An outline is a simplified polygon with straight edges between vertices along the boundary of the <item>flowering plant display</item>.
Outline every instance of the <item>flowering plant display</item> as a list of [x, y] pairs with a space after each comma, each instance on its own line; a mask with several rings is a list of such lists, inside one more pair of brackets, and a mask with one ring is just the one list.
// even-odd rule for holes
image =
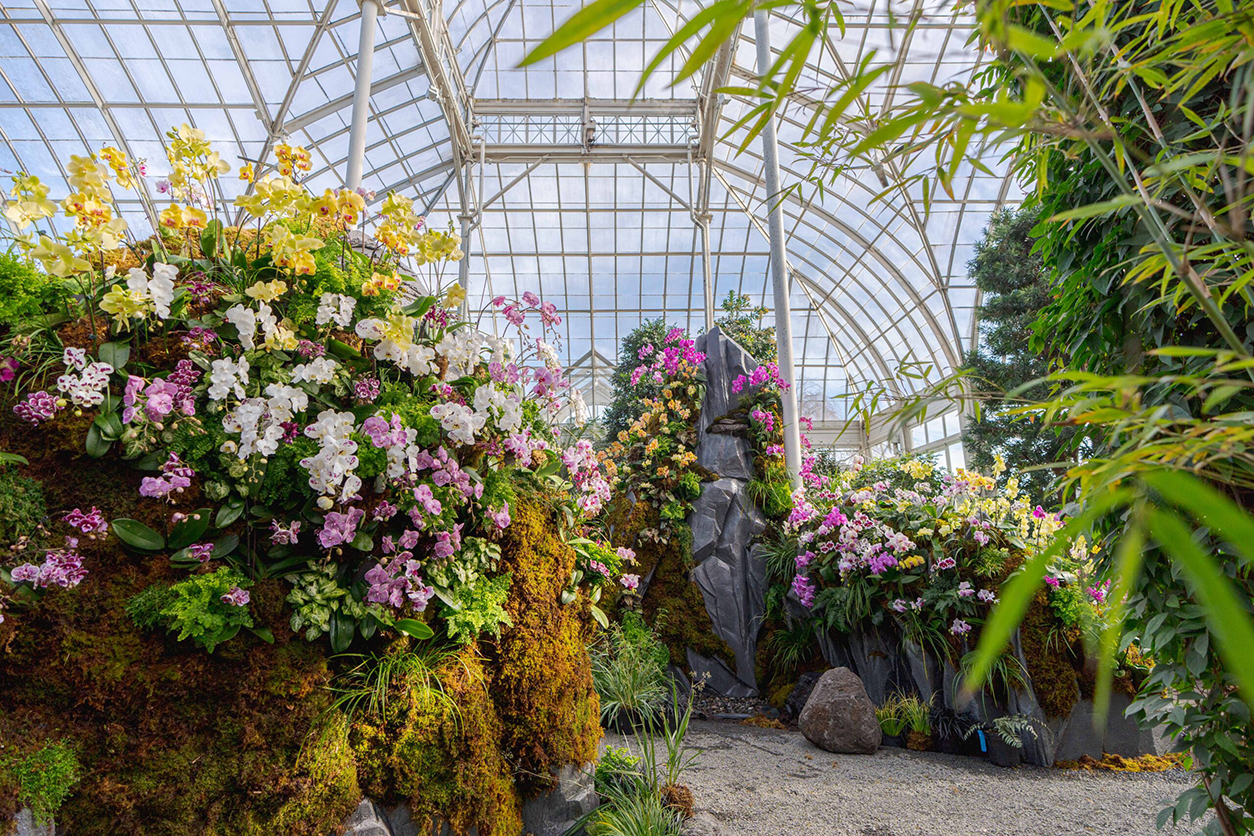
[[[51, 222], [58, 209], [35, 178], [18, 175], [6, 208], [17, 246], [49, 273], [79, 286], [78, 325], [56, 333], [10, 334], [3, 351], [6, 364], [34, 366], [12, 412], [38, 430], [86, 424], [81, 443], [89, 457], [120, 456], [142, 472], [143, 519], [115, 518], [108, 527], [130, 550], [168, 557], [195, 579], [157, 609], [154, 621], [210, 650], [243, 629], [257, 630], [248, 614], [250, 583], [270, 577], [288, 580], [292, 629], [311, 641], [328, 634], [334, 651], [385, 629], [427, 638], [444, 623], [450, 637], [465, 641], [508, 622], [501, 605], [511, 582], [498, 572], [501, 540], [518, 490], [539, 490], [565, 504], [569, 529], [600, 512], [610, 485], [587, 441], [564, 448], [555, 421], [562, 410], [580, 411], [553, 347], [560, 318], [554, 306], [533, 295], [492, 301], [518, 340], [485, 334], [465, 320], [465, 290], [443, 280], [444, 268], [463, 257], [456, 234], [429, 229], [407, 198], [391, 192], [371, 218], [364, 193], [347, 190], [310, 192], [299, 180], [310, 164], [307, 150], [281, 143], [273, 171], [256, 172], [250, 163], [238, 174], [250, 187], [233, 204], [244, 224], [227, 225], [217, 180], [231, 169], [197, 130], [184, 125], [167, 133], [171, 175], [157, 188], [174, 201], [160, 213], [158, 235], [134, 241], [113, 202], [113, 190], [133, 189], [146, 170], [112, 147], [71, 161], [72, 194], [59, 204], [70, 231], [58, 235]], [[86, 571], [71, 536], [64, 546], [4, 569], [1, 596], [78, 583]], [[603, 555], [576, 572], [570, 591], [620, 589], [620, 558]], [[76, 508], [65, 521], [87, 537], [105, 534], [105, 521]], [[691, 346], [667, 349], [662, 369], [675, 370]]]
[[[798, 491], [785, 529], [798, 542], [792, 591], [796, 599], [823, 621], [827, 628], [848, 632], [865, 623], [897, 622], [906, 638], [947, 658], [980, 623], [998, 598], [999, 585], [1022, 560], [1022, 554], [1045, 547], [1062, 524], [1058, 516], [1031, 504], [1012, 476], [1002, 490], [988, 477], [961, 470], [949, 475], [927, 458], [909, 457], [867, 463], [860, 457], [818, 486]], [[1088, 561], [1087, 544], [1077, 540], [1069, 555], [1073, 565]]]
[[642, 399], [643, 412], [599, 453], [599, 458], [615, 490], [620, 493], [628, 491], [656, 505], [660, 513], [660, 526], [640, 533], [648, 539], [663, 542], [668, 540], [674, 527], [687, 517], [693, 499], [700, 495], [700, 478], [694, 470], [697, 435], [695, 425], [706, 388], [701, 367], [705, 357], [681, 328], [670, 328], [660, 346], [647, 342], [639, 348], [636, 359], [638, 363], [631, 374], [632, 387], [643, 384], [658, 394]]

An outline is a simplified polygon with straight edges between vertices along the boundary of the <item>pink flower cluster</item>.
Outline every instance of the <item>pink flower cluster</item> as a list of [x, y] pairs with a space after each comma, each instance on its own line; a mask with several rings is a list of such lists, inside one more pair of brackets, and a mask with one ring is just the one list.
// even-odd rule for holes
[[789, 388], [789, 384], [781, 379], [776, 364], [771, 361], [760, 365], [748, 375], [739, 375], [732, 381], [732, 392], [739, 393], [744, 390], [746, 386], [755, 387], [764, 386], [784, 391]]
[[632, 371], [631, 384], [636, 386], [645, 375], [650, 377], [654, 383], [661, 384], [668, 378], [677, 375], [682, 363], [698, 366], [705, 361], [706, 355], [702, 352], [696, 350], [694, 340], [684, 338], [683, 329], [673, 328], [667, 335], [663, 346], [660, 350], [649, 344], [642, 346], [638, 353], [638, 359], [643, 362]]
[[751, 419], [760, 426], [768, 434], [774, 431], [775, 426], [773, 413], [765, 411], [759, 408], [754, 408], [750, 414]]
[[573, 446], [566, 449], [563, 453], [562, 458], [571, 479], [581, 494], [577, 502], [580, 508], [590, 516], [597, 514], [612, 497], [611, 488], [602, 471], [590, 441], [581, 440]]
[[810, 578], [801, 574], [799, 574], [793, 577], [792, 590], [798, 597], [802, 606], [809, 608], [813, 606], [816, 591], [816, 587]]
[[149, 383], [144, 378], [132, 375], [128, 377], [124, 390], [122, 419], [123, 423], [130, 423], [141, 415], [151, 421], [160, 421], [176, 409], [186, 416], [195, 415], [195, 402], [193, 388], [202, 375], [189, 360], [181, 360], [174, 371], [165, 379], [158, 378]]
[[139, 491], [141, 496], [152, 498], [165, 498], [173, 494], [181, 493], [191, 485], [191, 480], [195, 473], [193, 469], [182, 463], [177, 454], [171, 451], [168, 459], [161, 467], [162, 477], [143, 477]]
[[13, 407], [14, 413], [21, 419], [35, 426], [52, 419], [63, 407], [60, 399], [46, 391], [41, 390], [30, 393], [20, 402]]
[[356, 535], [357, 526], [364, 516], [364, 512], [359, 508], [350, 508], [344, 512], [329, 511], [324, 520], [324, 524], [317, 534], [319, 544], [322, 548], [328, 549], [351, 542]]
[[502, 308], [502, 313], [509, 322], [516, 327], [523, 327], [528, 312], [537, 312], [545, 329], [558, 327], [563, 319], [558, 315], [556, 306], [551, 302], [541, 302], [540, 298], [532, 291], [523, 292], [521, 303], [516, 301], [507, 301], [506, 296], [498, 296], [491, 301], [496, 308]]
[[233, 606], [242, 607], [247, 605], [250, 601], [250, 595], [248, 591], [238, 586], [233, 586], [229, 591], [221, 596], [222, 602]]
[[77, 553], [78, 539], [67, 536], [65, 548], [46, 551], [42, 564], [24, 563], [11, 570], [11, 577], [14, 583], [28, 583], [34, 588], [38, 589], [53, 586], [68, 588], [76, 587], [86, 577], [87, 572], [82, 565], [83, 557]]
[[370, 603], [384, 603], [396, 609], [402, 608], [408, 600], [416, 611], [423, 611], [434, 594], [434, 588], [425, 584], [419, 572], [420, 564], [409, 551], [402, 551], [386, 564], [380, 563], [368, 570], [365, 575], [365, 580], [370, 586], [366, 596]]
[[107, 532], [108, 524], [99, 509], [94, 506], [85, 512], [78, 508], [73, 509], [63, 518], [66, 523], [92, 539], [96, 539], [98, 534], [102, 536]]

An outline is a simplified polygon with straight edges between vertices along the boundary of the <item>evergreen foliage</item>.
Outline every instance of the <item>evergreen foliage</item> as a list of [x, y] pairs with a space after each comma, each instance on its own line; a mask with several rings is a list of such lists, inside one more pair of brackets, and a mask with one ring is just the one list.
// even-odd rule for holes
[[984, 296], [980, 310], [980, 345], [965, 358], [965, 364], [981, 387], [999, 395], [1017, 392], [1013, 399], [996, 399], [968, 424], [963, 440], [970, 465], [979, 472], [992, 473], [995, 455], [1001, 454], [1009, 470], [1019, 478], [1021, 487], [1039, 502], [1053, 495], [1056, 470], [1021, 471], [1025, 468], [1067, 460], [1074, 432], [1049, 426], [1036, 415], [1015, 415], [1011, 411], [1026, 400], [1039, 400], [1047, 394], [1046, 383], [1016, 391], [1049, 373], [1048, 354], [1028, 344], [1036, 317], [1051, 301], [1050, 275], [1039, 253], [1032, 251], [1036, 240], [1032, 233], [1040, 218], [1035, 208], [994, 212], [968, 266], [969, 274]]
[[716, 325], [760, 363], [773, 362], [777, 359], [777, 347], [774, 327], [763, 327], [762, 319], [770, 311], [767, 307], [760, 305], [754, 306], [747, 295], [730, 291], [720, 305], [723, 315], [716, 319]]

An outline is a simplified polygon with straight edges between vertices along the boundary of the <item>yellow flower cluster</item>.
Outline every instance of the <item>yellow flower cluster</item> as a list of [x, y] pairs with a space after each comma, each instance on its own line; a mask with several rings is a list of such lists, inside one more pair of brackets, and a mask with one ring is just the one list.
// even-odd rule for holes
[[316, 270], [316, 262], [312, 252], [322, 247], [325, 243], [320, 239], [293, 232], [281, 224], [276, 224], [270, 228], [269, 238], [274, 262], [277, 266], [290, 269], [297, 275], [313, 274]]
[[167, 132], [167, 157], [172, 169], [168, 179], [172, 190], [175, 195], [186, 199], [196, 195], [198, 187], [207, 190], [209, 182], [230, 171], [230, 167], [211, 146], [202, 130], [190, 127], [186, 122]]
[[362, 293], [369, 296], [374, 296], [385, 291], [390, 292], [399, 289], [403, 281], [395, 270], [388, 273], [375, 272], [370, 279], [362, 283]]
[[20, 231], [41, 220], [56, 215], [56, 205], [47, 198], [49, 187], [41, 182], [38, 177], [19, 174], [13, 178], [14, 185], [10, 192], [14, 200], [6, 202], [4, 210], [5, 215]]
[[278, 161], [277, 167], [281, 176], [292, 176], [295, 171], [307, 172], [311, 170], [311, 156], [308, 150], [301, 146], [292, 146], [286, 142], [280, 142], [275, 148], [275, 155]]

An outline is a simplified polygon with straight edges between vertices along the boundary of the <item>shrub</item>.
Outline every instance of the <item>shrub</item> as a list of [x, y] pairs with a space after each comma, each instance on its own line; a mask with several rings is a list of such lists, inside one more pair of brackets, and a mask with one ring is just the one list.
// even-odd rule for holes
[[604, 750], [596, 766], [594, 781], [597, 793], [603, 797], [609, 797], [616, 791], [622, 792], [640, 778], [640, 758], [632, 755], [627, 748], [610, 746]]
[[52, 312], [63, 306], [70, 292], [63, 282], [45, 273], [37, 271], [24, 261], [7, 253], [0, 253], [0, 324], [18, 324], [43, 314]]
[[14, 469], [0, 466], [0, 544], [11, 544], [24, 536], [32, 536], [47, 516], [47, 510], [42, 486], [37, 480], [21, 475]]

